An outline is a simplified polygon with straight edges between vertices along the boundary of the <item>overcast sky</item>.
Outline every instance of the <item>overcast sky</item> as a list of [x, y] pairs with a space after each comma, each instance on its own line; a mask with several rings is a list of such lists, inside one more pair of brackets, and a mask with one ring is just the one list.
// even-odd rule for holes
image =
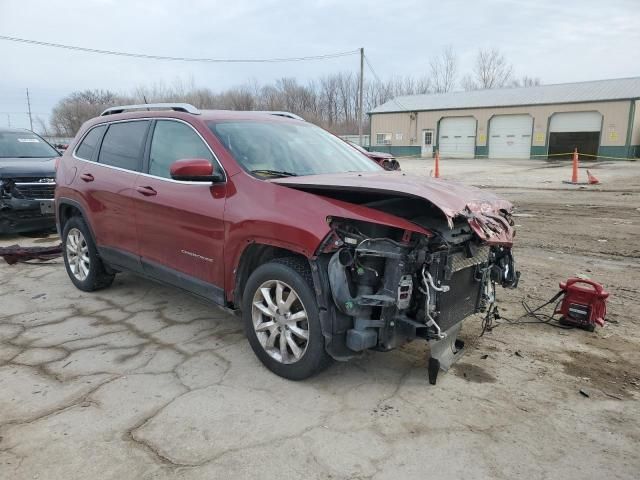
[[[512, 63], [517, 75], [539, 76], [545, 84], [633, 76], [640, 76], [640, 0], [493, 0], [477, 1], [377, 0], [361, 1], [339, 0], [183, 0], [62, 0], [0, 0], [0, 35], [101, 49], [169, 56], [223, 58], [257, 58], [307, 56], [352, 50], [362, 47], [380, 77], [426, 73], [430, 56], [451, 44], [459, 56], [461, 75], [470, 69], [478, 47], [498, 47]], [[29, 87], [34, 114], [47, 120], [51, 109], [60, 98], [74, 90], [100, 88], [126, 92], [139, 85], [155, 83], [170, 84], [178, 79], [219, 90], [254, 79], [263, 84], [285, 75], [304, 81], [328, 73], [359, 68], [357, 55], [321, 61], [275, 64], [196, 64], [113, 57], [0, 41], [0, 126], [6, 125], [10, 114], [12, 126], [27, 126], [25, 88]]]

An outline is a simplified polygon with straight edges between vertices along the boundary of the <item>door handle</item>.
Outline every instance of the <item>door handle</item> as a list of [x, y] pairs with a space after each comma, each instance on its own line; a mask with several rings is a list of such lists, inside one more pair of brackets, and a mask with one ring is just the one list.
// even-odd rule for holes
[[86, 182], [90, 182], [94, 181], [94, 177], [92, 174], [88, 173], [84, 173], [80, 175], [80, 177], [81, 179]]
[[143, 195], [148, 196], [153, 196], [157, 194], [157, 193], [152, 187], [148, 186], [136, 186], [136, 191]]

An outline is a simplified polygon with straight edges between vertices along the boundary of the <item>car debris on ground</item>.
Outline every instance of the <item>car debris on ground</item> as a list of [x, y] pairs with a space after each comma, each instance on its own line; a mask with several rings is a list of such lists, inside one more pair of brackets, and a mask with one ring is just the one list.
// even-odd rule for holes
[[47, 261], [58, 258], [62, 255], [62, 243], [55, 246], [44, 246], [40, 247], [36, 246], [26, 247], [15, 244], [7, 247], [0, 247], [0, 258], [1, 256], [8, 265], [13, 265], [19, 262], [28, 262], [34, 260]]

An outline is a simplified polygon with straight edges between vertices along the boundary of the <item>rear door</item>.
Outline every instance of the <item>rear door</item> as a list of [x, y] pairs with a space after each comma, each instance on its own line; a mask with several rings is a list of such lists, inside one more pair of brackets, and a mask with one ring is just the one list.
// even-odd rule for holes
[[206, 159], [212, 162], [218, 171], [223, 172], [213, 153], [199, 133], [189, 124], [180, 120], [163, 119], [155, 121], [149, 141], [145, 172], [138, 177], [136, 183], [136, 208], [137, 228], [142, 262], [145, 273], [162, 281], [182, 287], [217, 303], [224, 303], [223, 289], [224, 277], [223, 263], [224, 233], [223, 218], [227, 185], [208, 182], [178, 181], [171, 179], [169, 172], [170, 165], [177, 160], [195, 158]]
[[[95, 162], [80, 158], [78, 175], [74, 181], [80, 184], [86, 207], [89, 211], [90, 221], [100, 252], [108, 262], [134, 270], [140, 270], [137, 235], [134, 210], [135, 182], [142, 168], [144, 148], [151, 121], [147, 120], [138, 120], [112, 123], [108, 126], [100, 144], [99, 153], [94, 158]], [[82, 145], [75, 154], [82, 155]]]

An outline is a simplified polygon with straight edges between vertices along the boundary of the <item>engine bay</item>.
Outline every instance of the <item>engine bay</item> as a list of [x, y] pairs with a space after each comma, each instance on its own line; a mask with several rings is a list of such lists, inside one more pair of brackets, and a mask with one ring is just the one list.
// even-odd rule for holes
[[[463, 344], [456, 338], [463, 320], [474, 313], [482, 312], [495, 301], [495, 285], [515, 289], [519, 280], [510, 246], [488, 244], [480, 239], [463, 216], [455, 219], [453, 228], [449, 228], [446, 219], [422, 212], [421, 216], [410, 218], [413, 222], [425, 227], [431, 232], [430, 236], [365, 222], [343, 219], [330, 219], [333, 251], [328, 262], [328, 275], [334, 306], [343, 314], [353, 319], [352, 327], [346, 331], [346, 348], [355, 352], [372, 349], [386, 352], [418, 337], [432, 343], [430, 365], [435, 363], [434, 383], [439, 368], [446, 371], [461, 353]], [[376, 202], [375, 208], [394, 213], [406, 203], [401, 200]], [[410, 214], [409, 210], [403, 210], [403, 216]]]

